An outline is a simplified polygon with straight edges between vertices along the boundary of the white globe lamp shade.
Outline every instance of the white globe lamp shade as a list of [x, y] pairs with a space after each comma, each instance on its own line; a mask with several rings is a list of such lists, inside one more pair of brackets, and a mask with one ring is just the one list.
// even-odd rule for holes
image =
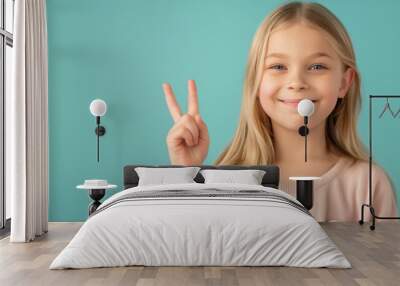
[[297, 107], [298, 111], [298, 112], [301, 116], [306, 117], [307, 115], [307, 117], [312, 115], [314, 111], [314, 104], [311, 100], [307, 99], [304, 99], [300, 101]]
[[104, 100], [98, 99], [96, 99], [92, 101], [90, 105], [90, 112], [91, 112], [93, 116], [104, 116], [107, 110], [107, 106]]

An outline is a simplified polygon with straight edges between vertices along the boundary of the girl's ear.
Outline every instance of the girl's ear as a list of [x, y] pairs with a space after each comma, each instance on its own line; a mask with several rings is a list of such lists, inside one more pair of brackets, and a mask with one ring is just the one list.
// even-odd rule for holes
[[344, 98], [352, 84], [354, 79], [355, 72], [353, 68], [349, 67], [346, 70], [343, 75], [342, 80], [341, 86], [339, 90], [339, 98]]

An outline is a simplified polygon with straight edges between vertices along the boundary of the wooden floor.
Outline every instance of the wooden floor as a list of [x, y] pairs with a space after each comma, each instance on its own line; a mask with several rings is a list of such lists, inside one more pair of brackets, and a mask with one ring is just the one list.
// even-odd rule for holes
[[396, 222], [377, 223], [376, 231], [370, 231], [367, 225], [335, 223], [328, 223], [322, 225], [332, 239], [344, 253], [354, 267], [348, 270], [336, 269], [315, 269], [280, 267], [128, 267], [75, 270], [49, 270], [48, 267], [57, 254], [63, 249], [80, 227], [82, 223], [49, 223], [49, 230], [47, 234], [31, 243], [9, 243], [9, 237], [0, 241], [0, 286], [35, 285], [66, 285], [70, 286], [81, 285], [165, 285], [169, 286], [190, 285], [225, 285], [229, 286], [240, 285], [349, 285], [400, 285], [400, 224]]

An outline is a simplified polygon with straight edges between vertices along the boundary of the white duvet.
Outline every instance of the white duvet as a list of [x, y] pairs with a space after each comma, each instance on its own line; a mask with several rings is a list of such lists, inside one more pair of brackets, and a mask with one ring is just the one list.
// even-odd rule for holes
[[215, 198], [211, 197], [157, 198], [127, 201], [111, 204], [117, 199], [134, 192], [173, 190], [203, 190], [207, 188], [215, 188], [229, 191], [236, 190], [260, 190], [284, 196], [298, 203], [293, 197], [279, 190], [255, 185], [229, 184], [202, 184], [195, 183], [136, 187], [122, 191], [105, 200], [98, 210], [104, 209], [91, 217], [84, 223], [76, 235], [50, 265], [50, 269], [106, 267], [134, 265], [157, 266], [281, 266], [348, 268], [352, 266], [315, 220], [309, 215], [290, 205], [256, 198]]

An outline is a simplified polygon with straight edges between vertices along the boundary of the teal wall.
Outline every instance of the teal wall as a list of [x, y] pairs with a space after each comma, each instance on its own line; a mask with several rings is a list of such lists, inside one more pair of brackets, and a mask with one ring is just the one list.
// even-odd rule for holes
[[[283, 1], [240, 0], [201, 1], [167, 0], [47, 0], [48, 41], [49, 55], [49, 98], [50, 186], [49, 221], [81, 221], [87, 219], [87, 206], [90, 201], [85, 191], [74, 189], [86, 178], [103, 178], [118, 185], [119, 189], [109, 192], [108, 196], [121, 190], [123, 165], [136, 163], [169, 164], [165, 139], [172, 122], [164, 100], [161, 84], [166, 81], [172, 83], [181, 106], [186, 109], [186, 85], [188, 79], [195, 79], [198, 84], [200, 111], [209, 128], [211, 145], [205, 164], [211, 164], [231, 138], [237, 124], [241, 99], [242, 81], [248, 51], [254, 32], [267, 14]], [[400, 32], [399, 1], [377, 1], [373, 0], [333, 1], [319, 1], [333, 11], [343, 22], [352, 37], [363, 82], [363, 108], [359, 124], [359, 129], [364, 142], [368, 143], [368, 94], [400, 94], [400, 56]], [[400, 139], [396, 120], [381, 119], [377, 124], [375, 146], [377, 157], [394, 180], [400, 163], [396, 140]], [[101, 159], [99, 164], [96, 160], [95, 118], [89, 113], [89, 103], [96, 98], [104, 99], [108, 105], [108, 111], [102, 121], [108, 132], [100, 141]], [[400, 101], [394, 105], [400, 107]]]

